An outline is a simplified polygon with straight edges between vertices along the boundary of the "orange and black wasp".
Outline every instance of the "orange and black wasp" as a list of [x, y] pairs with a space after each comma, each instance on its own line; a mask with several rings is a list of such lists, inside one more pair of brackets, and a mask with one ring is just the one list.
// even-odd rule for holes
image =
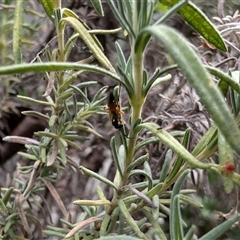
[[111, 119], [112, 123], [113, 126], [117, 129], [121, 129], [125, 123], [125, 122], [122, 118], [122, 116], [124, 113], [121, 109], [119, 102], [119, 99], [115, 97], [113, 92], [110, 92], [108, 98], [108, 104], [105, 110], [109, 111], [109, 118]]

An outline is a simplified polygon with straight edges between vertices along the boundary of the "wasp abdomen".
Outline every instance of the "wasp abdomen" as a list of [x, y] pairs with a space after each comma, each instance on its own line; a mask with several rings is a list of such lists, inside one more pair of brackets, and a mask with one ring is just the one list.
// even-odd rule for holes
[[113, 92], [110, 92], [109, 94], [108, 101], [108, 105], [105, 109], [109, 111], [109, 117], [110, 117], [112, 121], [112, 125], [117, 129], [119, 129], [123, 127], [123, 124], [125, 124], [125, 121], [123, 120], [121, 115], [125, 113], [122, 111], [118, 102], [118, 100], [116, 100], [114, 95]]

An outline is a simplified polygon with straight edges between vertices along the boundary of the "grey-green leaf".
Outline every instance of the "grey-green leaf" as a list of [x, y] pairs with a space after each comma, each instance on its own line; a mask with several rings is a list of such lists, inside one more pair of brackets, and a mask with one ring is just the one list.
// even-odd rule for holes
[[231, 218], [214, 228], [206, 234], [202, 236], [199, 240], [203, 240], [216, 239], [229, 229], [230, 227], [240, 219], [240, 215], [237, 215]]
[[54, 4], [52, 0], [40, 0], [41, 3], [44, 9], [48, 16], [51, 20], [52, 21], [54, 21], [53, 13], [54, 9]]
[[[219, 49], [225, 52], [227, 51], [227, 48], [221, 36], [217, 30], [211, 22], [206, 16], [196, 5], [189, 1], [189, 2], [178, 11], [178, 14], [192, 27], [202, 36], [210, 43], [212, 44]], [[162, 0], [161, 3], [169, 7], [171, 7], [179, 2], [179, 0]]]
[[101, 0], [90, 0], [94, 8], [99, 15], [104, 16], [104, 12], [102, 7]]
[[117, 235], [119, 236], [113, 235], [115, 236], [103, 236], [99, 238], [95, 239], [96, 240], [113, 240], [111, 239], [118, 240], [140, 240], [140, 238], [132, 237], [133, 236], [121, 235]]
[[240, 133], [238, 128], [223, 98], [221, 93], [211, 78], [211, 77], [204, 67], [197, 55], [189, 45], [184, 37], [173, 29], [169, 27], [164, 25], [158, 26], [153, 26], [145, 28], [139, 35], [136, 41], [135, 47], [135, 51], [143, 51], [145, 48], [148, 41], [150, 35], [154, 36], [163, 46], [178, 65], [178, 66], [185, 75], [190, 84], [193, 86], [200, 97], [202, 102], [223, 134], [226, 140], [235, 151], [240, 155], [240, 146], [237, 139], [240, 139]]
[[185, 178], [190, 171], [191, 170], [185, 170], [180, 176], [176, 182], [173, 188], [171, 199], [171, 203], [170, 220], [170, 231], [171, 239], [183, 239], [183, 230], [181, 214], [180, 208], [179, 195], [180, 190], [183, 182]]

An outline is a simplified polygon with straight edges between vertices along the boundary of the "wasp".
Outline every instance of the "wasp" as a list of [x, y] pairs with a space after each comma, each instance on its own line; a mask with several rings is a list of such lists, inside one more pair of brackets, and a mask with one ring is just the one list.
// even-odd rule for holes
[[110, 92], [108, 98], [108, 104], [105, 110], [109, 111], [109, 118], [111, 119], [112, 123], [113, 126], [117, 129], [121, 129], [125, 123], [126, 122], [122, 119], [122, 115], [125, 113], [121, 110], [118, 99], [116, 99], [113, 92]]

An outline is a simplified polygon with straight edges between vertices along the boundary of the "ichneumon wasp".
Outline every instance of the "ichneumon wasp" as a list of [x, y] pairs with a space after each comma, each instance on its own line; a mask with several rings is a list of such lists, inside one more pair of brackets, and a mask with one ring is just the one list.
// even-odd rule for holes
[[119, 102], [119, 100], [117, 96], [116, 98], [113, 92], [110, 92], [108, 98], [108, 104], [105, 110], [109, 111], [109, 118], [111, 119], [112, 123], [113, 126], [117, 129], [121, 129], [125, 123], [125, 122], [122, 118], [122, 116], [124, 113], [121, 109]]
[[110, 92], [108, 98], [108, 103], [106, 108], [104, 109], [107, 110], [109, 113], [109, 117], [111, 120], [113, 126], [117, 129], [126, 137], [130, 139], [127, 135], [126, 136], [125, 130], [123, 127], [126, 122], [122, 119], [122, 116], [124, 113], [120, 106], [119, 99], [119, 93], [120, 91], [118, 87], [115, 92], [112, 91]]

